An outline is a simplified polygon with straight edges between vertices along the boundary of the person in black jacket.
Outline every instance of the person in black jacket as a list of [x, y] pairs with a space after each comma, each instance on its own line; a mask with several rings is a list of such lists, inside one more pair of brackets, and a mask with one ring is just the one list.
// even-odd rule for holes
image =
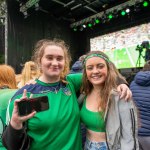
[[150, 148], [150, 60], [148, 61], [147, 61], [143, 68], [143, 70], [137, 73], [133, 81], [131, 82], [130, 87], [131, 90], [133, 95], [133, 98], [139, 110], [140, 124], [140, 126], [138, 132], [140, 146], [140, 150], [149, 150]]
[[80, 56], [78, 60], [72, 65], [70, 73], [72, 74], [75, 73], [82, 73], [83, 67], [82, 62], [84, 58], [86, 55], [81, 55], [83, 56]]

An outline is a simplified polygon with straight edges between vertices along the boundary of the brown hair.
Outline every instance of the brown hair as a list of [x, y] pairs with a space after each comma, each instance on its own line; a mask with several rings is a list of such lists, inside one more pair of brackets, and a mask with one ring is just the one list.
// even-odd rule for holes
[[148, 60], [145, 64], [142, 70], [143, 71], [150, 71], [150, 60]]
[[[85, 60], [86, 60], [87, 57], [93, 54], [97, 54], [101, 55], [105, 58], [107, 59], [104, 59], [107, 65], [108, 73], [107, 72], [107, 77], [106, 79], [103, 87], [100, 91], [100, 95], [104, 95], [101, 98], [100, 106], [103, 111], [105, 111], [105, 108], [109, 97], [111, 93], [112, 89], [116, 89], [117, 87], [117, 76], [118, 76], [117, 74], [119, 73], [116, 68], [110, 60], [109, 62], [109, 59], [107, 55], [100, 51], [92, 51], [88, 53], [87, 54], [85, 58]], [[92, 89], [93, 89], [93, 85], [91, 84], [87, 78], [85, 64], [86, 66], [86, 62], [87, 61], [84, 61], [83, 78], [83, 84], [81, 90], [85, 95], [89, 95], [87, 94], [91, 93]]]
[[109, 63], [111, 63], [112, 68], [115, 72], [117, 76], [117, 83], [116, 81], [117, 85], [119, 85], [119, 81], [123, 82], [123, 84], [127, 84], [128, 86], [128, 83], [125, 78], [125, 77], [122, 76], [116, 67], [115, 64], [110, 61]]
[[50, 45], [53, 45], [61, 47], [64, 53], [65, 64], [64, 69], [60, 76], [60, 79], [63, 80], [64, 80], [66, 75], [69, 73], [70, 69], [70, 65], [71, 57], [69, 53], [69, 48], [65, 43], [63, 40], [57, 39], [51, 40], [47, 39], [43, 39], [43, 40], [38, 41], [36, 45], [35, 46], [33, 60], [39, 65], [41, 62], [41, 58], [43, 57], [45, 48]]
[[3, 65], [0, 65], [0, 87], [3, 88], [1, 87], [5, 86], [11, 89], [16, 89], [17, 88], [16, 85], [15, 73], [14, 69], [10, 66], [5, 64], [1, 64]]

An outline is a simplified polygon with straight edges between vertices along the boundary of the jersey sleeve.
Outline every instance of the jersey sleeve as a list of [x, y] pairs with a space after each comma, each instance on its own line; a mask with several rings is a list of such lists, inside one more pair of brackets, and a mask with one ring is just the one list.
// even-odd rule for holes
[[72, 83], [74, 87], [76, 92], [80, 90], [82, 83], [82, 75], [83, 77], [82, 73], [78, 73], [74, 74], [69, 74], [66, 78], [68, 82]]

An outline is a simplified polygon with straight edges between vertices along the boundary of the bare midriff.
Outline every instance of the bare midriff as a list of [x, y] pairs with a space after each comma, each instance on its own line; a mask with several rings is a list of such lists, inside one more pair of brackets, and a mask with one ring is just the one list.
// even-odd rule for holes
[[87, 129], [87, 137], [90, 141], [99, 142], [105, 142], [106, 140], [106, 133], [104, 132], [97, 132]]

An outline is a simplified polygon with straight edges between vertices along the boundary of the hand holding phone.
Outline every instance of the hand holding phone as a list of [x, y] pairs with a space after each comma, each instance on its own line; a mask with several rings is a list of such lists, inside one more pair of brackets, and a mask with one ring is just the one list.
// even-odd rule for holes
[[31, 98], [20, 100], [22, 101], [17, 102], [18, 108], [18, 112], [20, 116], [24, 116], [29, 114], [34, 111], [38, 112], [47, 110], [48, 108], [49, 110], [49, 103], [48, 98], [47, 96], [43, 96], [41, 97]]

